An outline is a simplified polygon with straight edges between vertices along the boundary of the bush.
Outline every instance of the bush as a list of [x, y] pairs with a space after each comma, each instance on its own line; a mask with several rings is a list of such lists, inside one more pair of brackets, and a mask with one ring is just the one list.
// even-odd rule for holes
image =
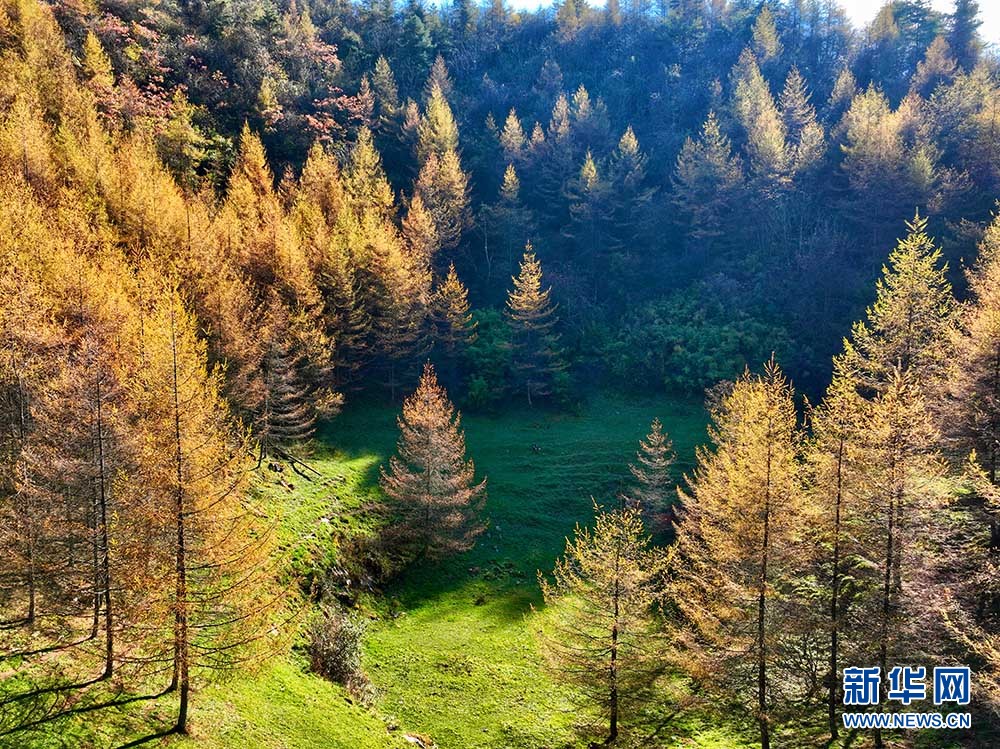
[[362, 642], [366, 629], [364, 622], [338, 606], [324, 606], [316, 617], [310, 629], [309, 653], [312, 671], [328, 679], [344, 686], [356, 697], [365, 699], [371, 688], [361, 665]]
[[780, 360], [782, 351], [788, 349], [788, 336], [783, 326], [760, 321], [760, 317], [734, 305], [728, 305], [719, 300], [719, 295], [693, 289], [651, 302], [624, 319], [617, 337], [605, 347], [604, 358], [609, 371], [618, 381], [642, 387], [662, 388], [682, 392], [699, 392], [721, 380], [736, 379], [747, 366], [755, 370], [775, 352]]

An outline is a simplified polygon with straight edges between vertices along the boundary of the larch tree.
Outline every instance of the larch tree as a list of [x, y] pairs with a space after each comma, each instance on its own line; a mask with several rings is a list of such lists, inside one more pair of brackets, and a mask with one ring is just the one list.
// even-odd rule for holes
[[527, 139], [515, 109], [511, 108], [500, 134], [500, 144], [508, 163], [519, 162], [523, 158], [525, 149], [527, 145]]
[[761, 73], [756, 58], [749, 50], [745, 50], [734, 68], [732, 76], [734, 84], [734, 109], [738, 119], [746, 133], [750, 170], [758, 188], [765, 195], [774, 196], [787, 186], [789, 175], [789, 155], [787, 146], [785, 125], [772, 96], [768, 83]]
[[373, 137], [369, 129], [363, 127], [359, 130], [356, 142], [351, 152], [346, 174], [345, 186], [353, 208], [358, 214], [369, 210], [382, 219], [390, 217], [394, 214], [394, 197], [392, 189], [386, 177], [381, 157], [375, 146]]
[[855, 371], [862, 386], [878, 391], [886, 386], [896, 370], [913, 374], [915, 383], [927, 392], [940, 385], [948, 357], [948, 348], [955, 315], [955, 304], [950, 285], [946, 277], [947, 266], [941, 261], [941, 253], [927, 233], [927, 220], [917, 214], [912, 222], [907, 222], [908, 232], [906, 237], [898, 241], [876, 285], [876, 300], [867, 310], [866, 319], [855, 323], [843, 354], [846, 366]]
[[779, 109], [787, 134], [791, 169], [794, 175], [799, 175], [816, 165], [825, 153], [825, 137], [823, 127], [818, 122], [815, 110], [810, 101], [810, 95], [805, 80], [797, 68], [793, 66], [786, 78], [779, 100]]
[[447, 355], [454, 356], [475, 339], [476, 324], [470, 311], [467, 289], [458, 277], [454, 264], [452, 262], [445, 277], [436, 290], [433, 308], [434, 321], [436, 325], [436, 339]]
[[650, 425], [650, 431], [644, 439], [640, 440], [635, 461], [628, 466], [633, 479], [633, 486], [627, 491], [627, 499], [635, 503], [641, 510], [645, 518], [652, 521], [655, 527], [668, 525], [664, 521], [670, 508], [674, 484], [672, 476], [672, 468], [675, 458], [672, 441], [664, 430], [659, 418], [654, 418]]
[[518, 388], [524, 392], [530, 406], [534, 399], [553, 395], [560, 386], [559, 380], [565, 369], [559, 342], [559, 335], [554, 329], [558, 322], [556, 314], [557, 305], [551, 302], [551, 288], [542, 289], [542, 269], [529, 242], [526, 247], [520, 266], [520, 274], [512, 279], [513, 287], [508, 293], [506, 313], [512, 333], [512, 357]]
[[967, 273], [969, 298], [960, 308], [953, 341], [954, 356], [950, 363], [948, 381], [947, 434], [962, 457], [974, 451], [990, 481], [995, 484], [1000, 483], [1000, 219], [995, 219], [985, 233], [976, 263]]
[[863, 537], [867, 523], [866, 507], [860, 495], [860, 487], [865, 469], [863, 443], [869, 406], [859, 395], [853, 373], [839, 365], [820, 405], [810, 412], [812, 438], [808, 445], [807, 456], [810, 484], [819, 516], [814, 531], [817, 541], [817, 580], [820, 587], [819, 598], [828, 604], [827, 615], [821, 618], [829, 633], [829, 666], [826, 678], [828, 725], [831, 737], [836, 738], [839, 732], [837, 712], [841, 699], [841, 661], [847, 644], [848, 653], [856, 658], [866, 656], [860, 642], [845, 642], [851, 605], [858, 580], [864, 576]]
[[427, 103], [418, 127], [417, 157], [422, 165], [433, 154], [441, 158], [447, 153], [453, 151], [457, 152], [459, 141], [458, 128], [451, 109], [438, 81], [433, 81], [430, 86]]
[[[884, 689], [889, 667], [904, 655], [911, 661], [929, 661], [932, 656], [937, 612], [917, 603], [932, 594], [934, 583], [933, 559], [935, 536], [941, 533], [943, 499], [940, 481], [944, 467], [935, 446], [939, 438], [915, 371], [896, 367], [863, 414], [865, 427], [861, 444], [863, 469], [857, 490], [868, 520], [860, 535], [866, 547], [860, 552], [877, 577], [866, 586], [862, 620], [873, 625], [865, 632], [869, 646], [866, 656], [881, 668]], [[875, 746], [884, 746], [881, 731], [875, 731]]]
[[767, 62], [782, 55], [783, 47], [775, 23], [774, 16], [769, 7], [765, 4], [757, 16], [752, 31], [754, 51], [763, 62]]
[[421, 168], [414, 186], [414, 194], [419, 196], [433, 219], [438, 241], [443, 249], [451, 249], [457, 246], [464, 232], [471, 223], [469, 184], [469, 175], [462, 170], [460, 159], [456, 149], [449, 149], [440, 155], [435, 151], [431, 151]]
[[777, 686], [788, 666], [786, 638], [793, 623], [792, 597], [803, 556], [800, 529], [808, 520], [800, 463], [801, 441], [791, 386], [772, 359], [761, 377], [746, 372], [712, 410], [710, 434], [715, 450], [700, 449], [689, 491], [681, 493], [672, 596], [685, 625], [678, 637], [678, 661], [701, 686], [745, 705], [759, 727], [761, 749], [769, 749], [775, 717], [789, 691]]
[[504, 172], [500, 193], [496, 202], [483, 206], [480, 211], [479, 220], [483, 235], [483, 269], [482, 274], [488, 283], [494, 275], [505, 277], [513, 273], [517, 256], [534, 231], [535, 224], [534, 217], [521, 198], [521, 185], [519, 176], [513, 164], [508, 164]]
[[175, 731], [187, 733], [192, 677], [199, 672], [221, 671], [255, 656], [273, 635], [270, 619], [283, 600], [267, 562], [271, 539], [260, 518], [267, 517], [264, 508], [255, 506], [247, 495], [249, 436], [233, 424], [220, 393], [220, 371], [208, 371], [205, 345], [195, 335], [195, 324], [176, 291], [168, 286], [161, 291], [138, 332], [145, 362], [132, 384], [136, 409], [133, 416], [141, 445], [139, 460], [144, 501], [156, 523], [156, 573], [163, 578], [166, 595], [160, 610], [170, 618], [163, 624], [170, 651], [165, 656], [172, 670], [170, 689], [178, 693], [179, 705]]
[[466, 447], [458, 413], [439, 384], [433, 366], [427, 363], [416, 391], [404, 400], [402, 412], [397, 421], [400, 432], [396, 453], [380, 471], [380, 486], [391, 504], [391, 511], [397, 516], [392, 540], [403, 558], [437, 558], [470, 549], [485, 528], [481, 513], [486, 497], [486, 480], [476, 481], [473, 461], [466, 458]]
[[539, 572], [539, 580], [546, 606], [546, 619], [541, 628], [543, 651], [549, 668], [559, 680], [574, 685], [586, 700], [585, 709], [595, 710], [606, 731], [606, 744], [612, 744], [618, 739], [621, 725], [635, 719], [645, 703], [655, 697], [654, 685], [667, 666], [665, 654], [667, 641], [657, 610], [665, 590], [666, 552], [651, 545], [638, 508], [626, 505], [607, 511], [595, 506], [594, 530], [577, 526], [572, 539], [567, 539], [563, 556], [557, 560], [551, 579]]

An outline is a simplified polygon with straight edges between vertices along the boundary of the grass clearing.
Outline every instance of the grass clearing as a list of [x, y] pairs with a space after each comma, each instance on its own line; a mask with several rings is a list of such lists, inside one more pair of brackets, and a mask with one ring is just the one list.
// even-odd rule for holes
[[[673, 440], [678, 455], [677, 476], [692, 467], [695, 445], [705, 442], [705, 413], [698, 402], [666, 398], [631, 398], [603, 396], [592, 397], [576, 415], [514, 409], [499, 416], [469, 415], [463, 419], [469, 453], [481, 475], [487, 475], [489, 528], [472, 551], [441, 563], [416, 566], [387, 588], [385, 599], [375, 605], [379, 619], [367, 638], [365, 666], [382, 695], [378, 708], [411, 730], [432, 738], [443, 749], [567, 746], [578, 743], [570, 695], [543, 672], [534, 633], [532, 607], [541, 605], [536, 571], [549, 571], [576, 523], [588, 524], [593, 518], [593, 501], [610, 502], [628, 476], [627, 465], [654, 415], [660, 417]], [[335, 420], [323, 437], [352, 461], [375, 456], [368, 481], [377, 481], [377, 467], [393, 452], [397, 435], [394, 408], [368, 406], [350, 409]], [[720, 746], [707, 736], [715, 730], [705, 726], [705, 741], [691, 746]], [[701, 733], [701, 728], [690, 724], [677, 728], [682, 734]]]

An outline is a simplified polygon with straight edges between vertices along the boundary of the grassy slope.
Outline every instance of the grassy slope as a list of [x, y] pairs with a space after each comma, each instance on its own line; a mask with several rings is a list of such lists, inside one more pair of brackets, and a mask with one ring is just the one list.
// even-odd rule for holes
[[[541, 604], [536, 577], [537, 570], [550, 570], [575, 522], [588, 523], [592, 517], [592, 498], [609, 501], [627, 475], [626, 465], [654, 415], [660, 416], [674, 440], [679, 455], [678, 472], [690, 467], [695, 445], [704, 441], [704, 412], [697, 404], [663, 398], [636, 400], [602, 397], [589, 401], [579, 415], [553, 415], [515, 410], [498, 417], [469, 417], [465, 421], [468, 448], [481, 474], [488, 475], [490, 527], [473, 551], [453, 560], [412, 570], [388, 589], [380, 620], [368, 638], [366, 664], [375, 683], [384, 691], [379, 707], [412, 730], [428, 735], [444, 749], [563, 746], [574, 741], [573, 716], [566, 693], [542, 672], [532, 626], [531, 606]], [[333, 424], [326, 438], [351, 456], [378, 455], [378, 463], [392, 451], [397, 434], [392, 409], [368, 408], [348, 411]], [[732, 740], [720, 745], [713, 731], [688, 724], [676, 730], [692, 735], [690, 746], [733, 746]]]
[[[704, 414], [696, 404], [660, 399], [631, 400], [603, 397], [588, 402], [577, 417], [514, 411], [499, 417], [469, 417], [465, 424], [470, 452], [489, 479], [491, 528], [474, 551], [443, 564], [412, 570], [388, 589], [385, 598], [369, 603], [375, 620], [366, 645], [366, 666], [381, 695], [373, 711], [351, 703], [342, 689], [309, 674], [293, 654], [269, 664], [260, 673], [201, 688], [193, 697], [192, 737], [168, 739], [171, 746], [213, 749], [377, 749], [412, 746], [402, 739], [403, 730], [429, 736], [443, 749], [562, 748], [577, 742], [567, 693], [540, 668], [531, 607], [540, 603], [535, 570], [549, 570], [574, 522], [588, 522], [592, 515], [590, 496], [607, 500], [625, 477], [625, 465], [653, 414], [661, 416], [676, 443], [679, 473], [691, 467], [694, 445], [704, 441]], [[291, 559], [301, 561], [332, 548], [339, 531], [364, 532], [357, 508], [374, 493], [378, 466], [394, 448], [396, 409], [370, 405], [350, 408], [321, 437], [337, 450], [321, 451], [310, 461], [324, 476], [308, 483], [291, 473], [265, 473], [265, 490], [282, 512], [280, 544]], [[156, 725], [169, 725], [175, 712], [172, 699], [162, 699], [52, 725], [46, 731], [0, 743], [1, 747], [112, 747], [149, 733]], [[711, 715], [692, 713], [670, 722], [648, 746], [718, 749], [751, 746], [753, 735]], [[785, 727], [783, 746], [823, 746], [816, 726]], [[957, 746], [925, 734], [920, 746]], [[850, 746], [867, 745], [855, 737]]]

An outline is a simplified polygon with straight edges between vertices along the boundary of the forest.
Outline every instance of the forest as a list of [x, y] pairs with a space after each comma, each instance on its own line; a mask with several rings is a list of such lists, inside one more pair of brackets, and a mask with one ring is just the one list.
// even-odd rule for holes
[[[891, 0], [861, 29], [834, 0], [562, 0], [529, 12], [491, 1], [355, 0], [0, 0], [0, 748], [159, 746], [266, 749], [903, 748], [997, 747], [1000, 743], [1000, 55], [984, 36], [977, 0], [955, 0], [949, 13], [927, 0]], [[850, 726], [849, 717], [916, 713], [960, 721], [927, 727]], [[956, 698], [936, 672], [967, 670], [969, 694]], [[862, 672], [881, 699], [857, 701]]]

